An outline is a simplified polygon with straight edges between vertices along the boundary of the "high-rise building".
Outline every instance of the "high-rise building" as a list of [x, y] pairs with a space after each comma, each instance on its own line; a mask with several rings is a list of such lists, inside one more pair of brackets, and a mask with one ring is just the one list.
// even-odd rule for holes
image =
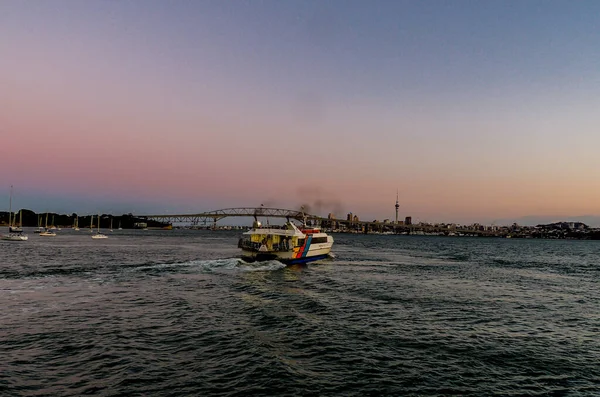
[[351, 212], [347, 214], [347, 221], [352, 221], [353, 219], [353, 215]]
[[411, 225], [412, 223], [412, 217], [408, 216], [405, 219], [405, 225]]

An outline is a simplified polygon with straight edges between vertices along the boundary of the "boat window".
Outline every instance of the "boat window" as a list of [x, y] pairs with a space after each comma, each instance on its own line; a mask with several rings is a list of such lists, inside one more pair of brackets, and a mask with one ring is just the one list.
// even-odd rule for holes
[[314, 244], [327, 243], [327, 237], [313, 237], [311, 243]]
[[303, 246], [305, 241], [305, 239], [298, 239], [298, 243], [297, 241], [298, 246]]

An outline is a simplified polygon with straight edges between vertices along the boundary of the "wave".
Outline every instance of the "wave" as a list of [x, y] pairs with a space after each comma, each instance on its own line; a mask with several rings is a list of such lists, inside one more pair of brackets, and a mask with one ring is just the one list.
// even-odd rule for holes
[[276, 260], [249, 263], [239, 258], [228, 258], [224, 259], [202, 260], [195, 260], [177, 263], [165, 263], [142, 266], [137, 268], [137, 270], [144, 270], [171, 269], [179, 267], [198, 268], [203, 271], [211, 272], [226, 271], [252, 272], [257, 271], [274, 271], [282, 269], [286, 267], [286, 265]]

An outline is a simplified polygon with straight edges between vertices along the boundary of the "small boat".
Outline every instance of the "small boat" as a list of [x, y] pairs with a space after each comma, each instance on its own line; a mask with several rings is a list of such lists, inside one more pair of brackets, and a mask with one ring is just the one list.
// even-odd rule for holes
[[12, 215], [12, 200], [13, 188], [12, 184], [10, 188], [9, 205], [9, 219], [8, 223], [9, 225], [9, 234], [12, 233], [21, 233], [23, 232], [22, 223], [22, 211], [19, 211], [20, 217], [20, 226], [16, 226], [16, 213], [14, 217]]
[[[48, 227], [48, 213], [46, 213], [45, 222], [45, 227], [39, 233], [40, 237], [41, 236], [49, 237], [56, 236], [56, 233], [49, 228]], [[39, 231], [42, 228], [38, 228]]]
[[286, 264], [300, 264], [324, 259], [330, 256], [330, 252], [334, 241], [332, 236], [326, 234], [316, 227], [309, 228], [304, 225], [300, 228], [288, 220], [283, 227], [268, 226], [264, 227], [255, 219], [252, 229], [244, 233], [237, 246], [242, 250], [242, 259], [251, 262], [255, 261], [276, 260]]
[[[98, 215], [98, 224], [97, 233], [92, 235], [92, 239], [104, 239], [108, 238], [107, 236], [101, 233], [100, 232], [100, 215]], [[92, 215], [90, 228], [92, 232], [93, 231], [92, 226], [93, 228], [93, 215]]]
[[73, 226], [73, 230], [77, 231], [81, 230], [80, 229], [78, 225], [78, 217], [77, 215]]
[[9, 241], [26, 241], [28, 240], [28, 236], [24, 235], [21, 233], [10, 233], [7, 235], [0, 235], [0, 240]]
[[38, 226], [36, 230], [34, 230], [34, 233], [40, 233], [44, 231], [45, 230], [41, 225], [41, 215], [38, 215]]
[[[9, 233], [23, 233], [22, 220], [22, 210], [20, 210], [19, 213], [19, 223], [18, 227], [15, 223], [16, 219], [16, 215], [14, 218], [13, 216], [13, 223], [10, 227], [9, 225]], [[9, 219], [10, 217], [10, 212], [9, 214]]]
[[52, 222], [50, 227], [49, 228], [46, 224], [46, 228], [49, 230], [57, 230], [57, 228], [54, 224], [54, 214], [52, 217]]
[[6, 235], [0, 235], [0, 240], [7, 241], [27, 241], [29, 236], [23, 235], [22, 220], [22, 210], [19, 211], [19, 226], [16, 225], [16, 214], [13, 218], [12, 213], [12, 195], [13, 187], [12, 184], [10, 188], [9, 209], [9, 233]]

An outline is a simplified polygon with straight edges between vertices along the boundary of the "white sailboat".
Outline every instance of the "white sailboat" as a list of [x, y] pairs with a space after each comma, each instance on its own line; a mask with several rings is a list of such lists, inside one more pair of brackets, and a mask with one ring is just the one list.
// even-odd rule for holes
[[[100, 215], [98, 215], [98, 224], [97, 233], [92, 235], [92, 239], [105, 239], [108, 237], [100, 232]], [[92, 229], [93, 223], [93, 214], [92, 216], [92, 220], [90, 228]]]
[[38, 226], [34, 233], [40, 233], [44, 231], [44, 229], [41, 225], [41, 215], [38, 214]]
[[19, 222], [20, 226], [15, 226], [16, 216], [12, 218], [12, 190], [13, 188], [11, 184], [10, 196], [9, 201], [9, 233], [6, 235], [0, 235], [0, 240], [9, 241], [28, 241], [28, 236], [22, 234], [23, 229], [22, 228], [22, 211], [19, 211], [20, 216], [19, 217]]
[[109, 231], [112, 232], [113, 232], [113, 218], [111, 217], [110, 223], [110, 227]]
[[56, 226], [54, 224], [54, 214], [52, 217], [52, 223], [50, 227], [48, 229], [47, 223], [46, 225], [46, 229], [49, 230], [55, 230], [56, 228]]
[[0, 240], [9, 241], [26, 241], [28, 240], [28, 236], [23, 234], [22, 230], [22, 211], [20, 211], [19, 214], [19, 227], [13, 227], [11, 231], [10, 231], [8, 235], [0, 235]]
[[28, 236], [24, 235], [21, 233], [10, 233], [7, 235], [0, 235], [0, 240], [7, 241], [26, 241], [28, 240]]
[[48, 213], [46, 213], [45, 223], [45, 227], [44, 231], [40, 232], [39, 235], [42, 236], [49, 237], [56, 236], [56, 233], [48, 229]]
[[[14, 217], [12, 215], [12, 198], [13, 188], [12, 184], [10, 189], [9, 206], [9, 233], [21, 233], [23, 232], [22, 225], [20, 227], [16, 225], [16, 213]], [[20, 211], [20, 217], [22, 223], [22, 221], [21, 217], [22, 215], [22, 211]]]
[[77, 214], [76, 219], [74, 225], [73, 230], [77, 231], [81, 230], [80, 229], [78, 225], [78, 216]]
[[122, 230], [121, 223], [121, 221], [119, 221], [119, 225], [118, 230]]
[[[9, 227], [9, 232], [12, 233], [21, 233], [23, 232], [22, 223], [22, 210], [20, 210], [19, 213], [19, 224], [17, 227], [16, 220], [16, 213], [12, 218], [12, 222]], [[10, 212], [9, 214], [9, 223], [10, 221]]]

